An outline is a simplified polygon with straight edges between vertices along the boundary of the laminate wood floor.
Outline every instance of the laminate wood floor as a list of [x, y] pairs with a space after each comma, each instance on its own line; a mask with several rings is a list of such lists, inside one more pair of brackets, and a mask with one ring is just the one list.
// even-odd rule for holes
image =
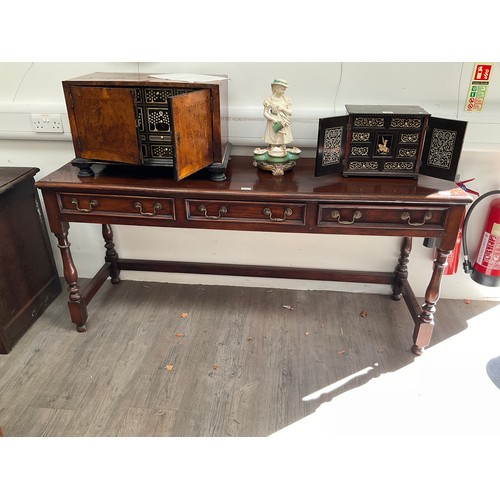
[[[6, 436], [268, 436], [315, 412], [320, 405], [384, 373], [393, 372], [415, 361], [410, 351], [413, 323], [403, 301], [395, 302], [387, 295], [222, 286], [191, 285], [128, 281], [113, 285], [108, 281], [90, 303], [87, 333], [77, 333], [69, 319], [64, 290], [8, 355], [0, 356], [0, 426]], [[461, 300], [440, 300], [432, 346], [465, 330], [467, 320], [496, 306], [493, 302], [479, 301], [468, 304]], [[307, 397], [339, 381], [344, 381], [338, 388], [314, 398]]]

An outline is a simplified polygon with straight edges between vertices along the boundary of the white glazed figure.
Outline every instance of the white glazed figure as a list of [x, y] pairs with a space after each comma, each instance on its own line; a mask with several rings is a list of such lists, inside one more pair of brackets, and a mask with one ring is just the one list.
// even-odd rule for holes
[[264, 110], [263, 114], [267, 121], [263, 139], [267, 143], [267, 147], [259, 147], [254, 149], [254, 166], [264, 170], [271, 171], [274, 176], [282, 176], [284, 172], [293, 168], [300, 156], [301, 150], [296, 147], [291, 148], [286, 146], [293, 141], [291, 126], [292, 106], [291, 99], [285, 95], [288, 85], [287, 81], [282, 79], [276, 79], [271, 83], [272, 95], [264, 101]]
[[279, 79], [275, 79], [271, 85], [272, 91], [272, 95], [264, 101], [264, 116], [267, 120], [266, 128], [264, 134], [264, 140], [268, 145], [268, 151], [271, 156], [286, 156], [286, 145], [292, 142], [293, 139], [291, 127], [292, 105], [291, 99], [285, 95], [288, 84], [285, 80]]

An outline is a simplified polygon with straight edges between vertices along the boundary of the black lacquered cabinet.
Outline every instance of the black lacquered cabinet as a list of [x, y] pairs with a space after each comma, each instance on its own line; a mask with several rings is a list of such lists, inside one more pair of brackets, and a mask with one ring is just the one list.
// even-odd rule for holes
[[422, 108], [417, 106], [346, 105], [348, 115], [320, 119], [315, 172], [316, 176], [334, 173], [341, 173], [345, 176], [381, 177], [417, 177], [421, 174], [454, 181], [464, 138], [467, 122], [434, 117]]

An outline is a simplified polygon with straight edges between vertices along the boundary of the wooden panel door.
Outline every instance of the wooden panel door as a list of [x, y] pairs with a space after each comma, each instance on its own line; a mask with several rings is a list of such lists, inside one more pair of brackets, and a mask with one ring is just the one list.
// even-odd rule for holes
[[210, 92], [207, 88], [183, 94], [170, 98], [170, 112], [172, 119], [175, 151], [174, 158], [174, 164], [177, 180], [180, 180], [208, 166], [213, 163], [213, 134], [212, 115], [210, 99]]
[[347, 131], [349, 116], [344, 116], [324, 118], [319, 120], [317, 152], [315, 167], [315, 176], [321, 176], [323, 175], [342, 172], [344, 158], [345, 154]]
[[455, 179], [467, 125], [467, 122], [455, 120], [430, 117], [423, 150], [422, 164], [419, 170], [420, 174], [452, 181], [456, 180]]
[[69, 89], [71, 110], [70, 120], [76, 156], [84, 159], [134, 164], [141, 164], [141, 159], [134, 101], [135, 96], [133, 88], [109, 88], [85, 86], [73, 86]]

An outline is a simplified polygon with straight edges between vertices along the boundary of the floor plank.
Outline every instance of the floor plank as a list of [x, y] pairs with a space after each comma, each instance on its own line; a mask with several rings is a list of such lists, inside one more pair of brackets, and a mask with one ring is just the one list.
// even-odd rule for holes
[[[70, 321], [64, 293], [54, 302], [8, 355], [0, 356], [0, 427], [10, 436], [268, 436], [314, 413], [322, 404], [387, 372], [394, 372], [414, 362], [410, 349], [413, 324], [404, 303], [391, 301], [390, 295], [356, 294], [338, 292], [173, 284], [125, 281], [117, 285], [105, 284], [90, 304], [87, 333], [77, 333]], [[468, 319], [496, 307], [497, 303], [480, 301], [469, 304], [459, 300], [439, 301], [432, 346], [466, 330]]]

